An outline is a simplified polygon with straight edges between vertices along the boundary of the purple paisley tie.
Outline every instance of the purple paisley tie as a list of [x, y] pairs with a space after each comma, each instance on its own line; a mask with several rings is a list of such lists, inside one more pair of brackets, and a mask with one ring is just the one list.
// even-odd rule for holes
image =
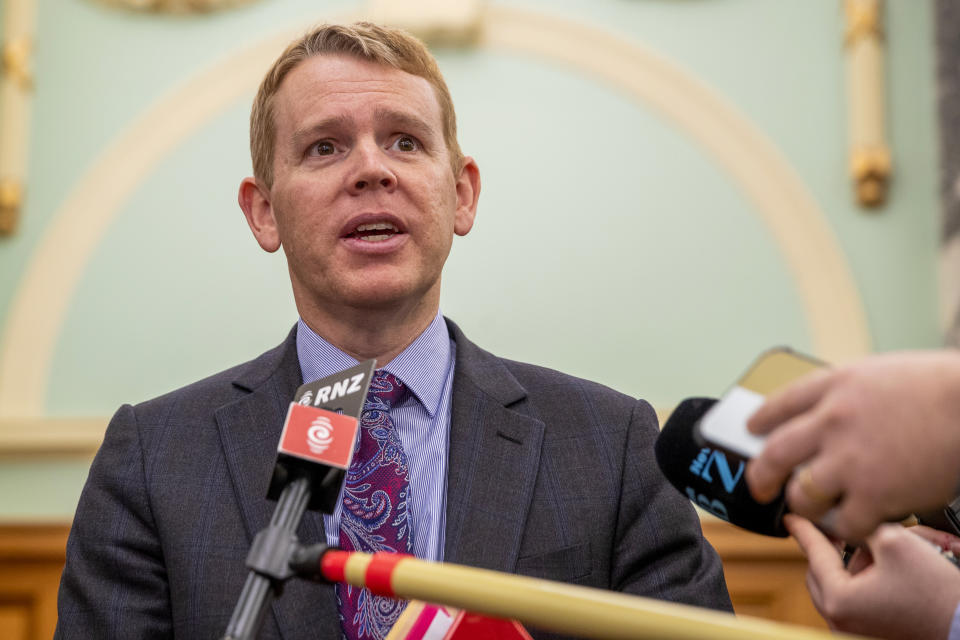
[[[346, 475], [339, 535], [340, 548], [347, 551], [412, 553], [412, 534], [407, 511], [409, 491], [407, 460], [395, 425], [389, 414], [390, 409], [402, 403], [409, 393], [407, 387], [391, 374], [379, 369], [373, 375], [360, 420], [360, 431], [353, 459]], [[404, 609], [406, 602], [373, 595], [367, 590], [338, 583], [336, 588], [342, 631], [348, 640], [374, 639], [379, 640], [385, 637]]]

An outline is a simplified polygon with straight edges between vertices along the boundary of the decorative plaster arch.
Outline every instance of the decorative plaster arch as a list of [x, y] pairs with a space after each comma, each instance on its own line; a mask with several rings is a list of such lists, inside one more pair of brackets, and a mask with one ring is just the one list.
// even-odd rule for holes
[[[708, 152], [752, 202], [785, 258], [804, 306], [815, 352], [830, 361], [842, 361], [870, 352], [869, 331], [860, 297], [842, 252], [823, 213], [782, 154], [751, 122], [726, 100], [683, 69], [640, 44], [622, 39], [609, 31], [542, 14], [494, 5], [484, 11], [477, 46], [511, 50], [566, 64], [610, 84], [642, 104], [652, 106]], [[282, 32], [207, 69], [161, 99], [116, 138], [79, 181], [53, 217], [28, 264], [12, 303], [0, 348], [0, 417], [8, 421], [42, 417], [50, 365], [69, 302], [86, 264], [112, 221], [138, 186], [178, 144], [256, 86], [274, 57], [301, 29]], [[348, 21], [358, 16], [338, 16]]]

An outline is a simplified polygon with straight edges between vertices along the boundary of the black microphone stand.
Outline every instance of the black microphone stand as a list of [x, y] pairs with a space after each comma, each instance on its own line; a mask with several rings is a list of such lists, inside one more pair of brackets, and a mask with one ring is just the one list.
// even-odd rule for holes
[[245, 563], [250, 570], [222, 640], [253, 640], [261, 627], [266, 612], [273, 598], [281, 595], [284, 583], [296, 574], [315, 581], [323, 580], [319, 574], [319, 559], [327, 549], [327, 545], [319, 544], [306, 547], [300, 544], [295, 532], [303, 516], [311, 497], [310, 478], [300, 477], [288, 484], [283, 490], [269, 525], [256, 535]]

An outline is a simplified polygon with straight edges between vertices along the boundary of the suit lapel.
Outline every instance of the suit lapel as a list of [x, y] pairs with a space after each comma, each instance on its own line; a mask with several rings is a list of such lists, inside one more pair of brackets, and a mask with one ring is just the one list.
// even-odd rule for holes
[[[256, 360], [240, 372], [234, 384], [250, 394], [217, 409], [216, 415], [221, 441], [249, 542], [255, 535], [269, 524], [276, 503], [265, 498], [276, 459], [276, 451], [288, 407], [301, 380], [294, 330], [282, 346]], [[341, 631], [332, 589], [292, 580], [285, 589], [282, 597], [274, 601], [273, 608], [276, 621], [284, 638], [335, 637]], [[322, 516], [312, 511], [306, 513], [298, 531], [299, 540], [306, 545], [326, 541]]]
[[500, 571], [514, 571], [538, 470], [544, 429], [543, 422], [524, 414], [526, 392], [500, 360], [467, 340], [456, 325], [448, 321], [457, 349], [453, 388], [448, 473], [445, 560]]

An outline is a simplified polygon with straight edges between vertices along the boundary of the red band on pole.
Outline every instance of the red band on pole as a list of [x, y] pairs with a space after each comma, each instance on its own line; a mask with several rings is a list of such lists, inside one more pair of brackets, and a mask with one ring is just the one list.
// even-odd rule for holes
[[412, 557], [408, 554], [392, 553], [375, 553], [366, 571], [365, 578], [366, 588], [374, 594], [389, 597], [394, 597], [391, 581], [391, 577], [395, 566], [405, 558]]
[[332, 549], [325, 552], [321, 559], [321, 573], [326, 580], [337, 583], [345, 581], [345, 565], [351, 553]]

